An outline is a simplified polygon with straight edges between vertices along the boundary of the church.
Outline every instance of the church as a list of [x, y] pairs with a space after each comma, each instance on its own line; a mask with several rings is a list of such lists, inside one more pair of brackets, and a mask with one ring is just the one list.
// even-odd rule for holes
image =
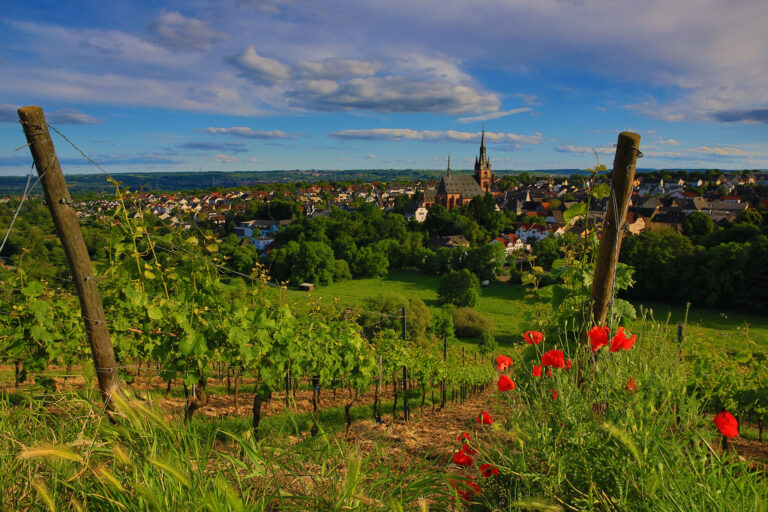
[[446, 174], [442, 177], [436, 191], [435, 203], [443, 205], [448, 210], [454, 207], [469, 204], [473, 198], [491, 192], [491, 188], [495, 181], [495, 177], [491, 170], [491, 165], [486, 152], [483, 129], [479, 157], [475, 158], [474, 175], [455, 174], [451, 173], [449, 157]]

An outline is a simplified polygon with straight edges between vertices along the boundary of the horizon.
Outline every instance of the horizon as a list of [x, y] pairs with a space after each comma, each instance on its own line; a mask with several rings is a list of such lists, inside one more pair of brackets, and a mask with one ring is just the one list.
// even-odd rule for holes
[[[0, 176], [26, 175], [32, 159], [26, 151], [13, 151], [25, 142], [16, 114], [18, 106], [40, 104], [49, 121], [110, 173], [177, 172], [255, 172], [284, 169], [427, 170], [444, 168], [449, 154], [456, 168], [472, 168], [483, 129], [493, 170], [534, 170], [583, 169], [611, 161], [619, 131], [640, 133], [644, 169], [768, 169], [768, 62], [762, 57], [768, 44], [768, 3], [757, 1], [702, 0], [694, 10], [658, 0], [645, 3], [547, 0], [533, 4], [512, 0], [448, 1], [365, 3], [342, 0], [331, 5], [297, 0], [227, 0], [216, 4], [132, 1], [116, 3], [85, 0], [64, 5], [46, 0], [34, 4], [10, 0], [1, 19], [0, 142]], [[88, 174], [92, 166], [58, 135], [52, 134], [65, 174]]]

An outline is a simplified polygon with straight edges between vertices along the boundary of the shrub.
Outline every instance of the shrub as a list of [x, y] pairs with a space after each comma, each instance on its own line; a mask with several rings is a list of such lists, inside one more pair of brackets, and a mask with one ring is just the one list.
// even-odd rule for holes
[[469, 307], [462, 307], [453, 310], [453, 320], [456, 337], [464, 337], [477, 338], [482, 336], [486, 333], [492, 334], [494, 328], [492, 320], [491, 320], [475, 310]]
[[438, 295], [442, 303], [447, 304], [452, 304], [463, 307], [473, 307], [477, 304], [479, 297], [480, 284], [478, 278], [467, 269], [462, 269], [457, 271], [450, 271], [441, 278], [438, 290]]
[[337, 259], [335, 262], [335, 266], [333, 280], [336, 281], [340, 281], [347, 280], [352, 278], [351, 272], [348, 264], [345, 260], [341, 259]]
[[481, 354], [486, 355], [495, 352], [497, 345], [495, 337], [491, 332], [484, 332], [481, 337], [481, 341], [479, 346], [479, 350]]

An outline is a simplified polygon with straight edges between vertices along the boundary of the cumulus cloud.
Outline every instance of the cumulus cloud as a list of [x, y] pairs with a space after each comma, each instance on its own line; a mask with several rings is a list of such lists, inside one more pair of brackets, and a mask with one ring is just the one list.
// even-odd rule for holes
[[296, 69], [300, 76], [313, 79], [338, 80], [354, 77], [365, 77], [375, 75], [382, 67], [382, 63], [372, 60], [363, 60], [343, 58], [327, 58], [320, 61], [308, 61], [304, 60], [297, 62]]
[[242, 52], [229, 58], [228, 61], [233, 65], [240, 70], [243, 76], [259, 84], [275, 84], [286, 80], [291, 77], [291, 71], [290, 67], [274, 59], [262, 56], [258, 54], [253, 46], [249, 46]]
[[[367, 129], [345, 130], [327, 134], [327, 136], [342, 139], [377, 140], [388, 140], [392, 141], [413, 140], [436, 142], [468, 142], [479, 143], [481, 136], [481, 132], [464, 132], [451, 130], [445, 131], [402, 129]], [[511, 133], [505, 133], [485, 132], [486, 142], [538, 144], [542, 141], [542, 134], [538, 132], [532, 135], [522, 135]]]
[[247, 150], [244, 143], [236, 142], [224, 142], [220, 143], [212, 142], [189, 142], [178, 145], [178, 148], [182, 149], [198, 151], [213, 151], [221, 153], [226, 152], [230, 152], [237, 153], [246, 152]]
[[595, 152], [599, 154], [615, 154], [615, 148], [611, 147], [595, 147], [595, 148], [588, 146], [577, 146], [572, 144], [563, 145], [555, 146], [554, 150], [558, 152], [568, 153], [591, 154]]
[[239, 137], [258, 139], [294, 139], [298, 137], [298, 134], [293, 134], [278, 130], [265, 131], [263, 130], [254, 130], [249, 127], [238, 126], [234, 127], [209, 127], [200, 131], [212, 134], [224, 134]]
[[176, 51], [207, 51], [213, 43], [226, 38], [226, 34], [217, 32], [210, 28], [208, 22], [199, 19], [186, 17], [176, 11], [161, 13], [150, 25], [150, 31], [155, 41], [169, 49]]
[[316, 89], [300, 83], [293, 89], [286, 91], [285, 95], [290, 105], [300, 108], [319, 111], [360, 110], [370, 110], [380, 112], [405, 113], [410, 112], [461, 113], [469, 112], [478, 113], [498, 109], [501, 100], [494, 94], [481, 92], [471, 87], [439, 81], [425, 81], [421, 79], [402, 76], [387, 76], [385, 77], [357, 78], [340, 83], [337, 88], [329, 92], [321, 92]]
[[672, 138], [666, 139], [662, 138], [664, 137], [659, 137], [658, 143], [664, 145], [672, 145], [676, 146], [680, 145], [680, 142]]

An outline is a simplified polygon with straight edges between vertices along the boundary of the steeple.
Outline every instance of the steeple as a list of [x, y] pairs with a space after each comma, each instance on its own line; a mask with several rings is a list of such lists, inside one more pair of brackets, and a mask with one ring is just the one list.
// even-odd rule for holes
[[447, 172], [447, 176], [450, 176], [450, 170], [451, 172], [450, 165], [450, 154], [448, 155]]
[[481, 139], [481, 145], [480, 149], [479, 162], [481, 166], [487, 166], [487, 160], [486, 149], [484, 139], [484, 127], [483, 127]]

